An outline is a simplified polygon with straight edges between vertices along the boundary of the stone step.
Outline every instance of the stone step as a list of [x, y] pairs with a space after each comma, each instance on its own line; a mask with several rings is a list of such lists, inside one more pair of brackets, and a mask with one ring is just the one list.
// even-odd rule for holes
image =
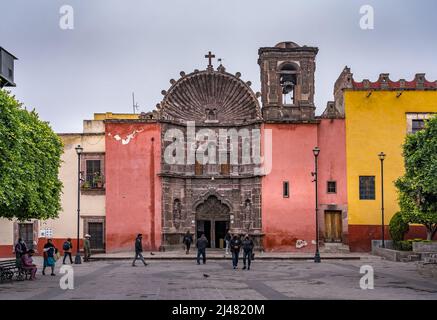
[[420, 261], [420, 255], [408, 255], [408, 261]]
[[350, 251], [350, 250], [349, 246], [341, 243], [325, 243], [324, 245], [320, 247], [320, 251], [326, 253], [349, 253]]
[[425, 257], [423, 261], [426, 263], [437, 263], [437, 257]]

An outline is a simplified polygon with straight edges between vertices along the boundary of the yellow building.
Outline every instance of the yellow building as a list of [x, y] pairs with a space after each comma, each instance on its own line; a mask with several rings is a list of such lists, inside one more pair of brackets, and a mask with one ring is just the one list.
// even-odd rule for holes
[[[402, 148], [406, 135], [421, 129], [425, 120], [433, 113], [437, 113], [437, 82], [428, 82], [423, 74], [416, 74], [414, 81], [406, 81], [402, 79], [396, 82], [390, 80], [388, 74], [381, 74], [377, 82], [372, 82], [365, 80], [361, 82], [355, 82], [349, 69], [345, 68], [335, 86], [335, 91], [337, 107], [345, 113], [347, 178], [349, 244], [351, 251], [370, 251], [372, 239], [381, 239], [382, 232], [381, 195], [381, 162], [378, 154], [382, 152], [386, 155], [383, 162], [384, 170], [384, 211], [385, 239], [389, 238], [388, 225], [392, 217], [399, 209], [397, 198], [397, 191], [393, 182], [404, 173], [404, 160], [402, 154]], [[410, 231], [412, 237], [425, 237], [425, 231], [419, 226], [413, 226]]]
[[139, 119], [141, 115], [140, 114], [126, 113], [117, 113], [107, 112], [105, 113], [94, 113], [94, 120], [98, 120], [117, 119], [128, 119], [130, 120], [135, 119]]

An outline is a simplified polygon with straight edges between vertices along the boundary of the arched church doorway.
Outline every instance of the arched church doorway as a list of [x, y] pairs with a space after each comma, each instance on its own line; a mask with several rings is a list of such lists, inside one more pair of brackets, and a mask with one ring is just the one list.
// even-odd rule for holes
[[228, 206], [224, 204], [215, 196], [212, 195], [207, 198], [207, 200], [196, 207], [196, 235], [198, 239], [203, 233], [207, 237], [210, 248], [224, 248], [224, 239], [226, 232], [230, 227], [230, 210]]

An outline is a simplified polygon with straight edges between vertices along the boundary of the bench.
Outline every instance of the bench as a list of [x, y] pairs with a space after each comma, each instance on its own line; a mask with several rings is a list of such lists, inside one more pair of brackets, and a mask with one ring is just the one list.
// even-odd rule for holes
[[12, 260], [8, 260], [0, 261], [0, 282], [3, 282], [7, 280], [12, 281], [15, 275], [15, 280], [22, 281], [26, 279], [30, 276], [30, 270], [27, 270], [23, 269], [19, 266], [17, 266], [17, 263], [15, 259], [10, 259]]

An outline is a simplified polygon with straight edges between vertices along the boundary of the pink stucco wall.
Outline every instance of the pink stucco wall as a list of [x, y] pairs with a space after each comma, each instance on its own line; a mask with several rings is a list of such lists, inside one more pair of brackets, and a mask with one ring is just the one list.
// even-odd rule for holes
[[[343, 243], [347, 243], [348, 234], [347, 211], [347, 189], [346, 158], [345, 125], [344, 119], [322, 119], [318, 127], [318, 145], [321, 150], [319, 156], [319, 201], [320, 231], [322, 239], [324, 235], [324, 210], [335, 210], [342, 211], [342, 218]], [[337, 187], [337, 193], [333, 194], [327, 193], [327, 181], [336, 181]]]
[[[159, 179], [157, 175], [160, 171], [160, 126], [155, 123], [125, 123], [121, 122], [113, 123], [106, 123], [106, 166], [105, 170], [106, 178], [106, 252], [112, 252], [126, 250], [133, 250], [136, 233], [143, 233], [143, 246], [149, 250], [156, 250], [161, 244], [161, 188]], [[124, 139], [130, 140], [124, 144], [117, 137]], [[129, 139], [127, 135], [134, 135]]]
[[[268, 251], [313, 251], [315, 246], [311, 244], [315, 237], [315, 231], [314, 186], [311, 173], [314, 169], [314, 160], [312, 150], [318, 143], [317, 124], [265, 124], [263, 128], [272, 130], [272, 172], [263, 178], [262, 189], [262, 223], [264, 235], [264, 248]], [[283, 181], [290, 181], [290, 198], [283, 198]], [[309, 244], [301, 249], [296, 249], [296, 240], [304, 240]]]
[[[326, 204], [334, 203], [347, 205], [346, 171], [345, 134], [345, 126], [344, 119], [322, 119], [319, 125], [318, 136], [318, 143], [321, 150], [319, 157], [319, 174], [320, 204]], [[326, 188], [327, 180], [333, 180], [337, 182], [337, 194], [328, 194]]]

